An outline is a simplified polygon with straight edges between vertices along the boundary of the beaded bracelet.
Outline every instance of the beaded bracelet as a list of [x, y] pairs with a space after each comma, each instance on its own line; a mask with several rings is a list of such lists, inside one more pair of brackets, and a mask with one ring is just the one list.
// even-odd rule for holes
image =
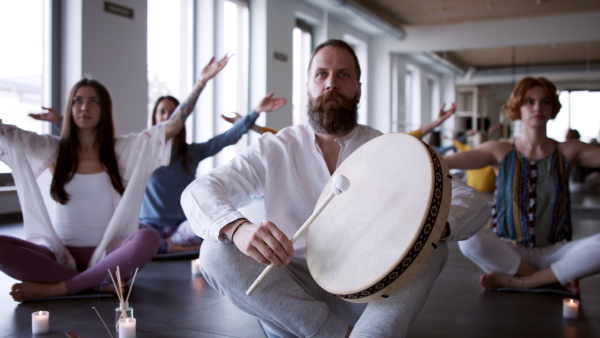
[[231, 240], [232, 244], [236, 245], [235, 244], [233, 240], [235, 234], [240, 227], [242, 225], [246, 223], [252, 223], [247, 219], [243, 221], [238, 224], [234, 230], [231, 236]]

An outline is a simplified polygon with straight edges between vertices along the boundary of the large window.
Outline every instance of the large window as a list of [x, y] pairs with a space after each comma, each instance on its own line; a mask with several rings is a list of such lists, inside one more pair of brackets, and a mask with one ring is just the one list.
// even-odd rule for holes
[[547, 134], [552, 138], [559, 141], [564, 141], [566, 133], [568, 129], [574, 129], [578, 130], [581, 136], [581, 141], [588, 142], [593, 138], [598, 139], [600, 127], [600, 115], [597, 110], [600, 105], [600, 92], [578, 91], [564, 91], [559, 94], [559, 99], [562, 106], [561, 110], [555, 120], [549, 120]]
[[[0, 119], [6, 124], [16, 125], [20, 128], [40, 133], [48, 133], [51, 126], [47, 123], [34, 120], [27, 115], [31, 113], [37, 113], [42, 112], [41, 106], [47, 107], [50, 103], [49, 90], [49, 43], [50, 29], [49, 22], [51, 1], [29, 0], [19, 1], [0, 1], [0, 45], [3, 51], [0, 55]], [[0, 161], [0, 173], [6, 173], [11, 171], [4, 163]]]
[[[246, 1], [236, 0], [228, 0], [223, 2], [223, 19], [220, 25], [223, 31], [223, 39], [222, 44], [225, 52], [233, 56], [226, 67], [222, 72], [222, 87], [217, 90], [221, 100], [222, 114], [231, 114], [236, 112], [243, 116], [248, 113], [248, 88], [249, 50], [249, 16], [248, 5]], [[244, 150], [246, 146], [246, 142], [240, 142], [235, 146], [225, 148], [217, 157], [217, 164], [225, 163], [231, 159], [238, 153]], [[232, 125], [220, 118], [217, 124], [217, 133], [221, 133], [232, 127]]]
[[[190, 0], [148, 0], [148, 69], [149, 95], [148, 110], [151, 111], [157, 98], [166, 95], [174, 96], [180, 101], [185, 100], [191, 91], [194, 77], [192, 62], [192, 35], [193, 5]], [[192, 134], [188, 133], [188, 139]]]
[[312, 51], [312, 27], [299, 19], [293, 31], [293, 96], [292, 100], [293, 110], [293, 125], [301, 125], [307, 122], [306, 108], [307, 106], [307, 95], [306, 84], [308, 80], [307, 75], [310, 58]]

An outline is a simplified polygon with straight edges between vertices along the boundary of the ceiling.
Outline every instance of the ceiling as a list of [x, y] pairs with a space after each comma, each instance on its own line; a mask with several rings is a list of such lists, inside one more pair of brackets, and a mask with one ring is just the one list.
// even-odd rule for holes
[[[418, 37], [426, 39], [434, 35], [444, 35], [446, 28], [450, 30], [465, 26], [469, 35], [476, 35], [478, 30], [484, 31], [487, 24], [498, 25], [504, 22], [505, 27], [513, 22], [517, 22], [526, 29], [512, 33], [516, 42], [504, 41], [494, 45], [494, 41], [486, 41], [465, 46], [458, 43], [437, 48], [435, 43], [426, 46], [424, 50], [412, 52], [424, 52], [449, 62], [465, 73], [481, 72], [512, 69], [529, 69], [536, 68], [540, 70], [562, 67], [584, 71], [592, 69], [600, 70], [600, 32], [585, 27], [597, 27], [598, 23], [585, 24], [576, 20], [585, 21], [587, 13], [593, 13], [590, 20], [595, 21], [600, 9], [600, 0], [392, 0], [306, 0], [323, 8], [327, 8], [332, 15], [336, 13], [347, 16], [348, 11], [340, 12], [342, 8], [354, 7], [370, 13], [371, 17], [376, 16], [378, 20], [363, 20], [367, 22], [381, 21], [389, 28], [400, 30], [404, 36], [400, 37], [399, 46], [416, 34], [426, 32]], [[541, 20], [545, 20], [545, 26], [535, 27]], [[368, 34], [377, 35], [373, 30], [364, 29]], [[466, 36], [460, 42], [469, 41], [470, 37]], [[526, 40], [517, 35], [529, 35]], [[378, 34], [385, 34], [385, 29], [381, 29]], [[549, 28], [555, 29], [552, 33], [548, 33]], [[572, 28], [579, 23], [582, 27]]]
[[[397, 24], [405, 27], [453, 24], [468, 22], [545, 16], [572, 13], [583, 13], [591, 11], [600, 11], [600, 1], [596, 0], [498, 0], [494, 1], [478, 0], [401, 0], [361, 0], [363, 5], [379, 13], [387, 13], [391, 20], [396, 20]], [[540, 65], [571, 64], [575, 63], [600, 62], [600, 31], [596, 41], [550, 44], [542, 43], [535, 45], [480, 49], [454, 50], [444, 56], [464, 67], [488, 68], [493, 67]]]

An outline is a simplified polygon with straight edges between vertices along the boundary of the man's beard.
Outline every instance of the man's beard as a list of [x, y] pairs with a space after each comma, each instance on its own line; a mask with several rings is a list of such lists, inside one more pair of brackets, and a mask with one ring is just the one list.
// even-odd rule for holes
[[[307, 112], [309, 123], [314, 130], [319, 133], [331, 135], [339, 135], [349, 132], [357, 125], [358, 113], [358, 95], [351, 99], [344, 96], [336, 91], [333, 90], [325, 92], [316, 98], [309, 96], [309, 100], [307, 106]], [[332, 98], [336, 100], [336, 103], [326, 102]], [[326, 103], [329, 105], [325, 108]]]

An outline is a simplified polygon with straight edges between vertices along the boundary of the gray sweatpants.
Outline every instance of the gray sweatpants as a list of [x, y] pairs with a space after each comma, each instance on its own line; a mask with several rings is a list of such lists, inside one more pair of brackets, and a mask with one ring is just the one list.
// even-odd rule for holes
[[270, 332], [282, 337], [345, 337], [349, 326], [354, 326], [352, 337], [405, 337], [410, 325], [420, 312], [435, 280], [442, 270], [448, 258], [448, 248], [446, 243], [439, 243], [437, 248], [426, 263], [407, 284], [387, 298], [364, 304], [350, 303], [333, 296], [319, 287], [310, 274], [304, 258], [293, 258], [290, 264], [282, 269], [275, 267], [250, 296], [245, 295], [246, 291], [262, 271], [266, 267], [240, 252], [234, 245], [204, 240], [200, 255], [200, 266], [204, 277], [209, 284], [242, 310], [260, 319]]

